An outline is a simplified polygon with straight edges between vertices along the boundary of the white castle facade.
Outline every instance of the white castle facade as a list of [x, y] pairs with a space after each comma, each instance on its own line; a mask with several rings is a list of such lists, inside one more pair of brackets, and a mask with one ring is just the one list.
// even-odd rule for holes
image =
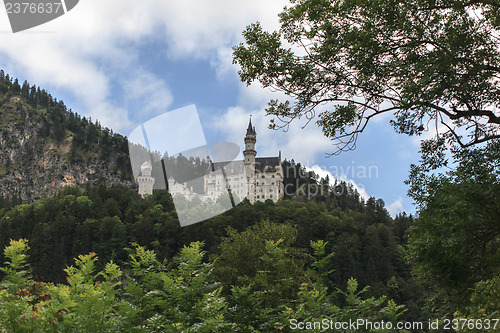
[[[275, 202], [282, 198], [284, 194], [283, 179], [283, 174], [281, 162], [281, 153], [276, 157], [256, 157], [257, 153], [255, 149], [256, 139], [256, 132], [250, 120], [244, 141], [245, 145], [245, 149], [243, 152], [244, 160], [230, 163], [214, 163], [214, 167], [210, 173], [204, 177], [204, 183], [205, 195], [211, 199], [215, 199], [221, 195], [229, 192], [239, 198], [243, 198], [247, 197], [251, 203], [258, 201], [264, 201], [269, 199]], [[227, 189], [222, 185], [226, 184]], [[219, 170], [223, 172], [216, 172]]]
[[[211, 169], [208, 174], [203, 177], [203, 182], [204, 194], [195, 193], [184, 184], [177, 183], [172, 177], [168, 180], [168, 189], [172, 196], [180, 194], [190, 200], [197, 196], [203, 201], [210, 200], [214, 201], [222, 195], [226, 195], [229, 193], [240, 200], [246, 197], [251, 202], [271, 200], [275, 202], [284, 197], [283, 174], [281, 160], [281, 153], [275, 157], [256, 157], [257, 153], [255, 149], [256, 139], [256, 132], [250, 120], [244, 140], [245, 148], [243, 152], [244, 160], [240, 161], [211, 163]], [[151, 171], [147, 168], [152, 164], [145, 162], [141, 167], [142, 175], [138, 177], [139, 187], [139, 194], [143, 195], [148, 195], [152, 194], [154, 179], [151, 175]]]
[[153, 177], [152, 176], [152, 166], [150, 162], [146, 160], [141, 166], [141, 175], [137, 177], [137, 179], [139, 187], [138, 193], [142, 196], [151, 195], [153, 192], [153, 187], [155, 182], [155, 178]]

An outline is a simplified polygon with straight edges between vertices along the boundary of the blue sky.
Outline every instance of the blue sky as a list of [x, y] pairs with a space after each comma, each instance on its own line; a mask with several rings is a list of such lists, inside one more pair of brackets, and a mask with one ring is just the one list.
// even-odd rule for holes
[[[355, 183], [362, 195], [382, 198], [392, 215], [400, 211], [415, 212], [411, 201], [406, 195], [407, 187], [402, 183], [407, 177], [410, 165], [418, 161], [419, 139], [396, 134], [389, 124], [390, 117], [376, 119], [359, 138], [356, 150], [326, 159], [325, 153], [335, 150], [313, 122], [303, 129], [301, 121], [294, 123], [288, 132], [269, 130], [264, 110], [269, 99], [284, 96], [261, 88], [258, 84], [248, 87], [239, 81], [236, 66], [232, 64], [231, 47], [242, 40], [241, 33], [246, 25], [258, 21], [269, 31], [278, 28], [277, 15], [288, 2], [279, 0], [238, 1], [232, 0], [195, 1], [191, 0], [153, 0], [141, 2], [126, 0], [82, 0], [74, 9], [58, 19], [24, 32], [12, 34], [5, 11], [0, 9], [0, 67], [21, 80], [25, 79], [46, 89], [72, 109], [84, 116], [89, 116], [115, 131], [128, 136], [135, 127], [165, 112], [195, 104], [208, 142], [225, 141], [242, 144], [250, 113], [257, 131], [257, 156], [276, 156], [280, 149], [284, 158], [293, 158], [323, 175], [327, 172]], [[184, 136], [179, 142], [190, 139]]]

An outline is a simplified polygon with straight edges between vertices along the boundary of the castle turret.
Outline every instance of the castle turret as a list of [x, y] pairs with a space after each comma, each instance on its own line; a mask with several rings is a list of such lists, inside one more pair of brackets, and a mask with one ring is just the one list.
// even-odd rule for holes
[[141, 176], [137, 177], [137, 180], [139, 184], [139, 194], [143, 196], [152, 195], [153, 193], [153, 188], [155, 180], [154, 177], [151, 176], [152, 172], [152, 166], [150, 162], [149, 161], [145, 161], [141, 166]]
[[252, 204], [255, 200], [255, 178], [255, 162], [256, 152], [255, 148], [256, 140], [256, 134], [255, 127], [253, 127], [250, 119], [249, 124], [247, 130], [246, 135], [244, 139], [245, 146], [245, 150], [243, 152], [244, 158], [245, 172], [247, 177], [248, 185], [248, 198]]
[[256, 140], [256, 134], [255, 127], [252, 127], [251, 119], [250, 119], [248, 127], [245, 138], [244, 137], [245, 149], [243, 152], [243, 154], [245, 158], [245, 165], [251, 165], [255, 166], [255, 162], [256, 152], [255, 148]]

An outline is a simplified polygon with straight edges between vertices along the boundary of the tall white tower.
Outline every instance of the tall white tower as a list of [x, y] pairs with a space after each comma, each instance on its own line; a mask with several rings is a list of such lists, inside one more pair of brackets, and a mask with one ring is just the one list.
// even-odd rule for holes
[[248, 185], [248, 198], [251, 203], [255, 203], [255, 162], [256, 152], [255, 148], [256, 140], [256, 134], [255, 127], [253, 127], [250, 119], [249, 124], [247, 130], [246, 135], [244, 139], [245, 146], [245, 150], [243, 151], [244, 159], [245, 171], [247, 179]]
[[137, 177], [137, 178], [139, 186], [138, 194], [144, 197], [148, 195], [152, 195], [153, 193], [153, 186], [155, 181], [154, 177], [151, 176], [152, 170], [152, 166], [150, 162], [149, 161], [145, 161], [141, 166], [141, 176]]

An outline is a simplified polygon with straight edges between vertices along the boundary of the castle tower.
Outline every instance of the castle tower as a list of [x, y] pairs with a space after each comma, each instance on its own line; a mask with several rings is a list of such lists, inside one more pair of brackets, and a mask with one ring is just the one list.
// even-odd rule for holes
[[153, 187], [155, 180], [151, 175], [152, 171], [152, 166], [150, 162], [149, 161], [145, 161], [141, 166], [141, 176], [137, 177], [137, 180], [139, 184], [139, 189], [138, 191], [139, 195], [143, 196], [144, 197], [148, 195], [152, 195], [153, 193]]
[[248, 183], [248, 198], [251, 203], [255, 202], [255, 162], [256, 152], [255, 148], [256, 140], [256, 134], [255, 127], [253, 127], [250, 119], [249, 124], [247, 130], [246, 135], [244, 139], [245, 146], [245, 150], [243, 151], [244, 159], [245, 171]]

